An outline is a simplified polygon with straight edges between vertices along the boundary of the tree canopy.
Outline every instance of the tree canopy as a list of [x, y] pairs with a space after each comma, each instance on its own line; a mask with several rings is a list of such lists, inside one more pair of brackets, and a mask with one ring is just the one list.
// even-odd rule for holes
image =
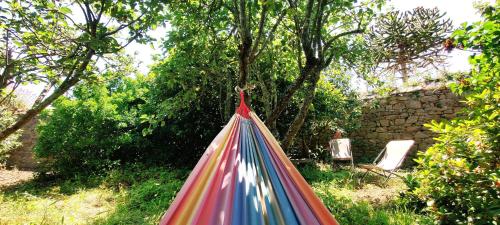
[[414, 74], [417, 68], [425, 68], [429, 66], [436, 67], [445, 61], [445, 57], [443, 47], [444, 42], [448, 37], [452, 28], [452, 24], [450, 19], [446, 18], [446, 14], [441, 12], [436, 8], [430, 9], [419, 7], [409, 11], [392, 11], [383, 15], [378, 18], [373, 26], [369, 35], [370, 43], [375, 53], [375, 63], [379, 64], [383, 71], [389, 72], [393, 74], [398, 73], [405, 83], [411, 74]]

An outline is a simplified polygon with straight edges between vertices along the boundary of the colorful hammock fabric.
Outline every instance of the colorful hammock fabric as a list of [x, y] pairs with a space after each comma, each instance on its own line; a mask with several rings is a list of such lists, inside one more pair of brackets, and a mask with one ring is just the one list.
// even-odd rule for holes
[[236, 113], [212, 142], [193, 170], [173, 202], [161, 220], [160, 224], [165, 225], [206, 224], [221, 225], [225, 224], [240, 225], [258, 225], [262, 224], [279, 225], [283, 224], [290, 225], [300, 224], [311, 225], [319, 224], [326, 225], [334, 225], [338, 224], [329, 211], [319, 199], [284, 153], [276, 140], [261, 120], [246, 106], [241, 92], [241, 103]]

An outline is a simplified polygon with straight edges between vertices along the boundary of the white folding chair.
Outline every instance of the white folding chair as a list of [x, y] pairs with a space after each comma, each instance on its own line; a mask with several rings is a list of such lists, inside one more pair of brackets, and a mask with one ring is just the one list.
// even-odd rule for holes
[[353, 159], [352, 154], [351, 148], [350, 139], [346, 138], [341, 138], [343, 139], [334, 139], [330, 140], [329, 144], [330, 150], [332, 157], [333, 163], [333, 167], [335, 167], [335, 161], [351, 161], [351, 168], [354, 169]]
[[379, 175], [386, 177], [385, 183], [389, 179], [391, 175], [400, 176], [395, 173], [399, 168], [402, 164], [407, 154], [415, 142], [412, 140], [394, 140], [389, 142], [383, 150], [379, 154], [372, 164], [360, 164], [359, 166], [364, 169], [366, 169], [366, 171], [362, 178], [364, 178], [368, 172], [372, 172]]

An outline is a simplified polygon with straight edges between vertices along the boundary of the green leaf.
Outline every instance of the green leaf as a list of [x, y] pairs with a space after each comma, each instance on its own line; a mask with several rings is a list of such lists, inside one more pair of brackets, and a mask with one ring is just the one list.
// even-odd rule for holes
[[60, 7], [59, 10], [61, 13], [66, 14], [71, 14], [72, 12], [72, 10], [68, 7]]

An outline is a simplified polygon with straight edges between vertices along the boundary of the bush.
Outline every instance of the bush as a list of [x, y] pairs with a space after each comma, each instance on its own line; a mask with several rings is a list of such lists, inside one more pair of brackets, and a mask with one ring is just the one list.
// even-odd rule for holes
[[107, 85], [86, 83], [79, 86], [73, 92], [74, 98], [62, 97], [53, 104], [53, 109], [44, 112], [41, 116], [41, 120], [38, 127], [39, 138], [34, 150], [37, 157], [46, 159], [42, 166], [43, 172], [48, 171], [63, 175], [78, 172], [89, 172], [109, 169], [126, 162], [138, 161], [148, 157], [148, 153], [155, 154], [150, 151], [145, 152], [141, 151], [148, 148], [148, 141], [143, 138], [141, 126], [142, 122], [140, 115], [141, 105], [144, 100], [142, 98], [148, 90], [141, 87], [145, 82], [140, 78], [136, 79], [125, 78], [119, 82], [115, 81], [107, 83]]
[[[0, 164], [1, 166], [8, 156], [8, 153], [12, 150], [16, 148], [22, 144], [18, 141], [19, 136], [20, 136], [22, 131], [18, 131], [13, 134], [3, 141], [0, 142]], [[3, 130], [8, 126], [15, 122], [16, 117], [13, 111], [14, 111], [12, 106], [8, 105], [0, 105], [0, 130]], [[4, 96], [0, 95], [0, 99]]]
[[480, 54], [473, 55], [470, 60], [473, 69], [469, 77], [461, 80], [451, 87], [454, 92], [464, 96], [467, 106], [464, 118], [457, 118], [448, 122], [433, 122], [427, 125], [431, 130], [439, 134], [436, 139], [437, 143], [418, 156], [418, 170], [416, 176], [421, 185], [413, 192], [428, 204], [427, 210], [444, 224], [495, 224], [499, 221], [500, 209], [500, 150], [499, 146], [500, 128], [500, 77], [499, 72], [500, 64], [498, 55], [500, 46], [500, 17], [498, 6], [486, 8], [484, 12], [485, 20], [469, 25], [465, 25], [453, 34], [458, 44], [465, 49], [472, 49], [481, 50]]

